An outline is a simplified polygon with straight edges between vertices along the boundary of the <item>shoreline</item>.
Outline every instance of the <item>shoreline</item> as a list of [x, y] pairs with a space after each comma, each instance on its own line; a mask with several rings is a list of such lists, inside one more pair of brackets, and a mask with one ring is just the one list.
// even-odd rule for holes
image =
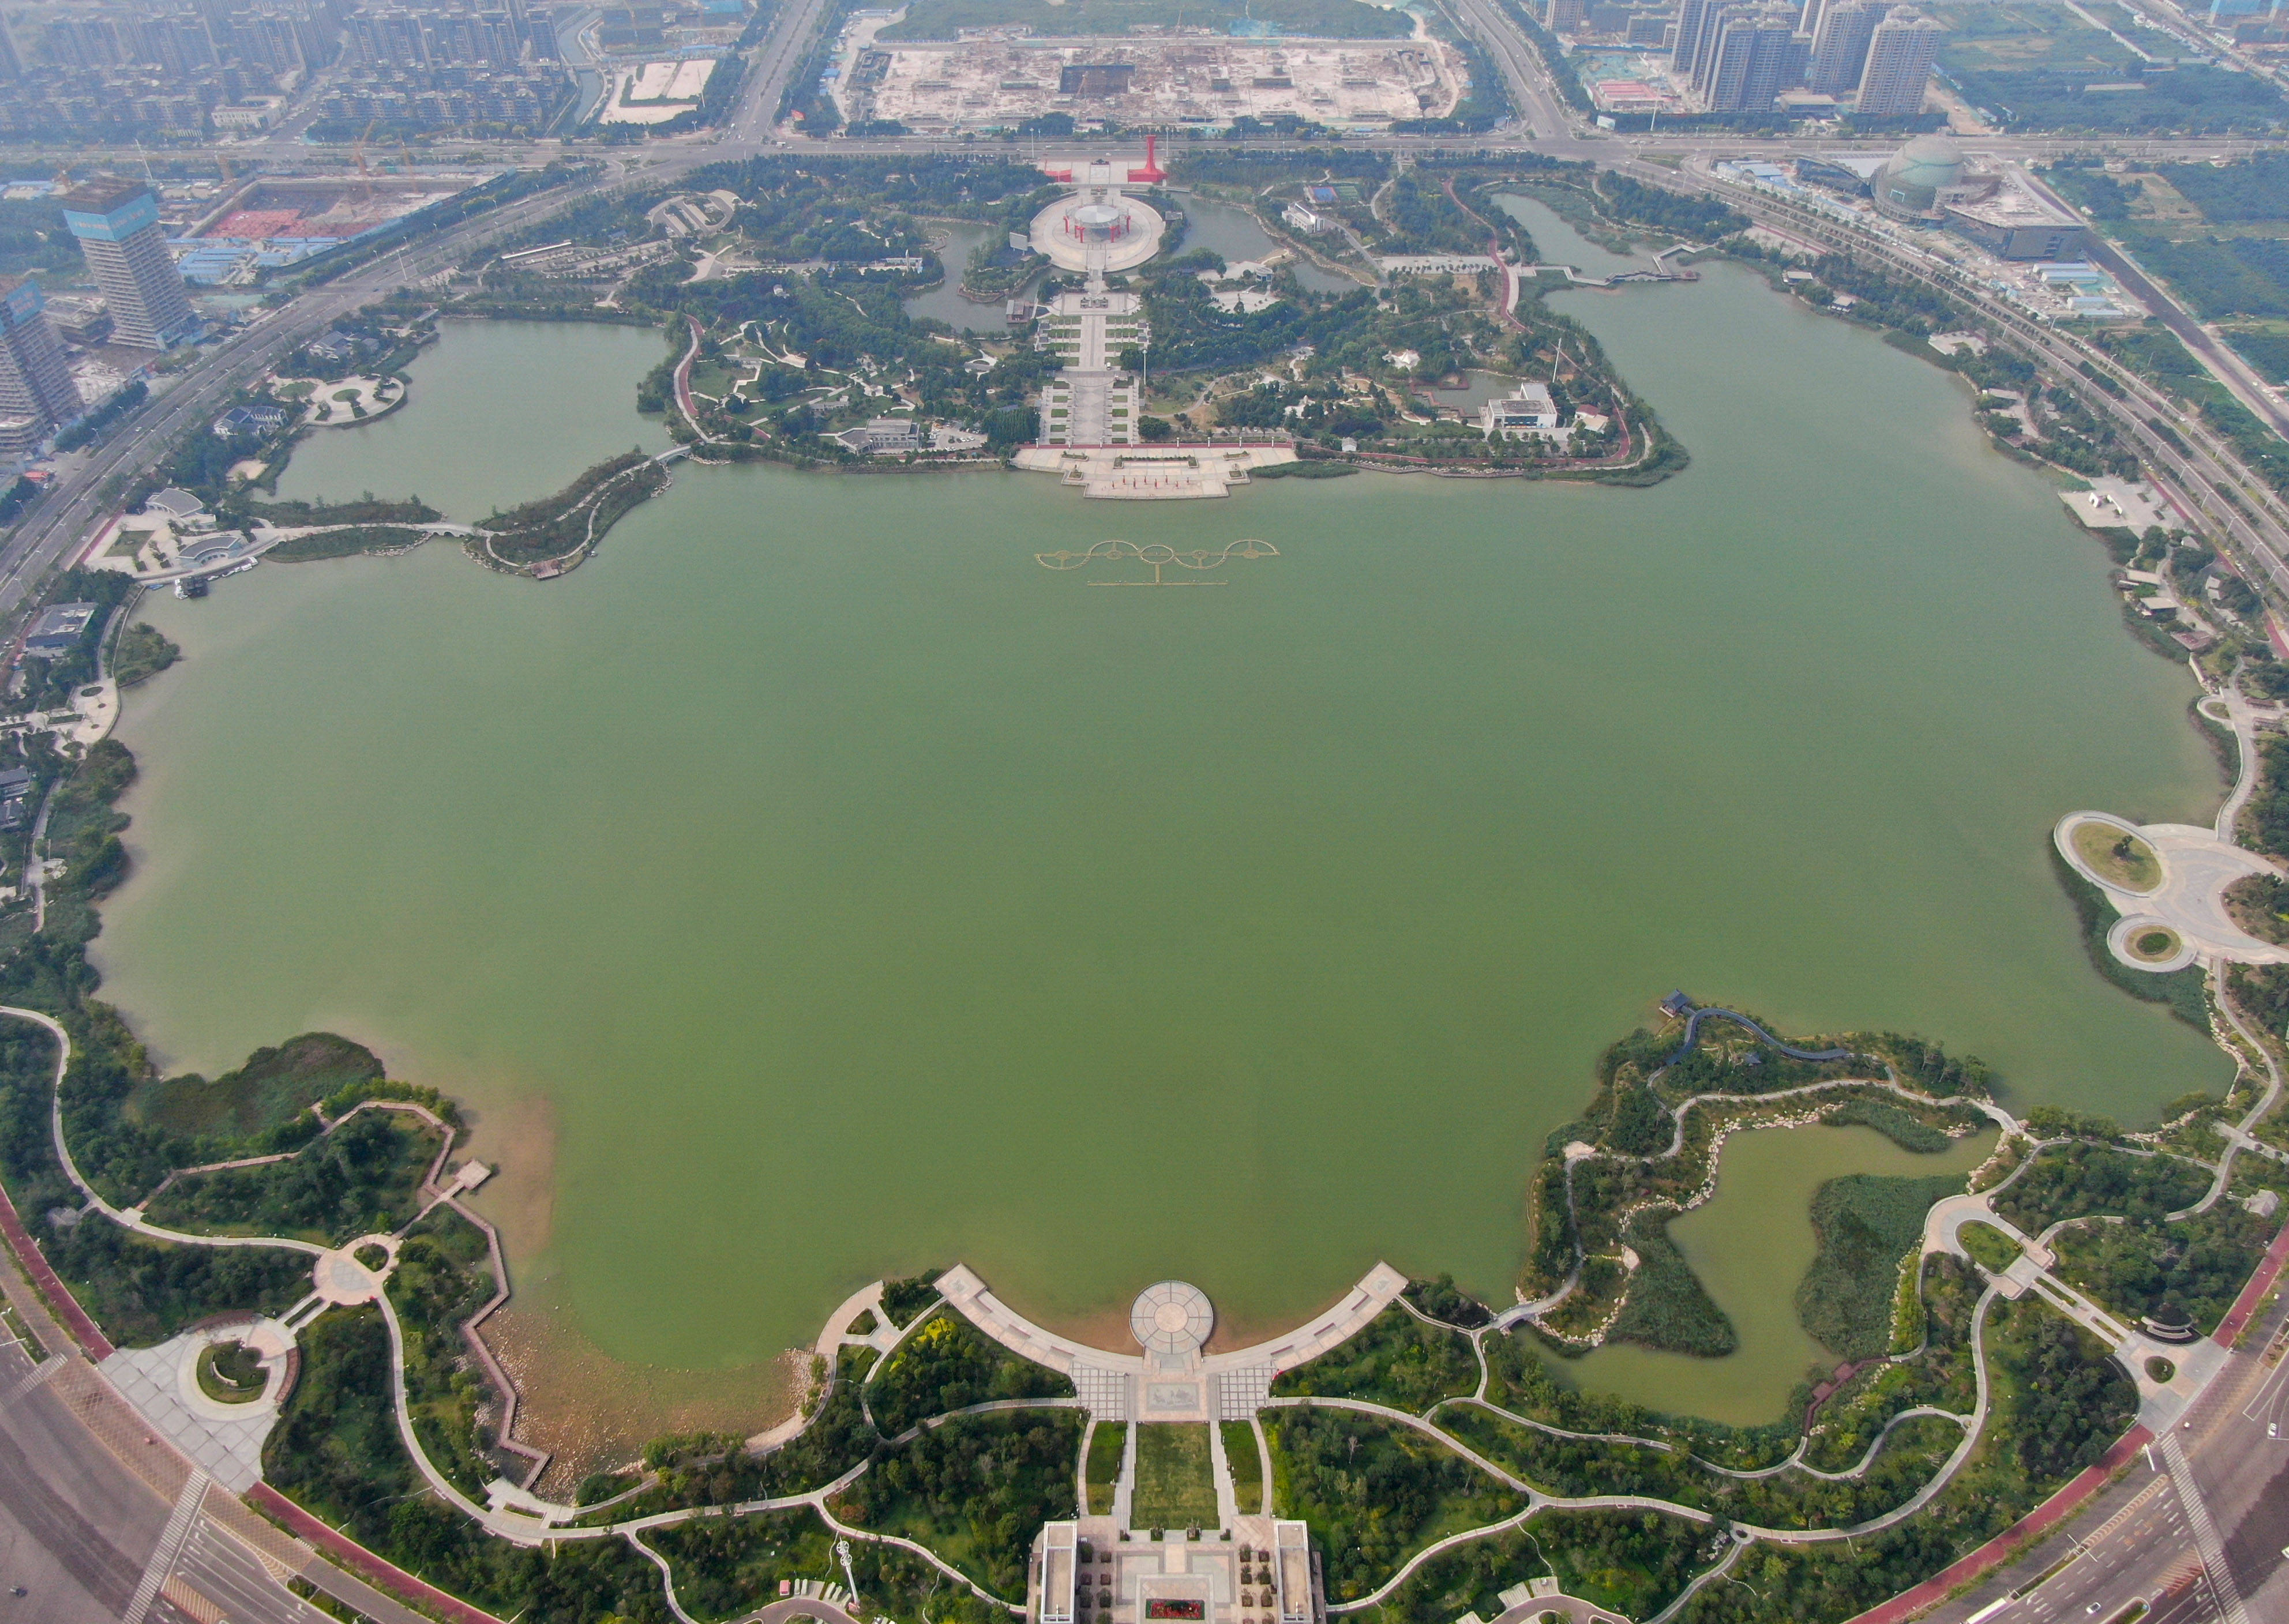
[[[1091, 1314], [1089, 1318], [1085, 1318], [1085, 1320], [1095, 1320]], [[881, 471], [890, 471], [890, 469], [881, 469]], [[872, 469], [867, 469], [867, 471], [872, 471]]]

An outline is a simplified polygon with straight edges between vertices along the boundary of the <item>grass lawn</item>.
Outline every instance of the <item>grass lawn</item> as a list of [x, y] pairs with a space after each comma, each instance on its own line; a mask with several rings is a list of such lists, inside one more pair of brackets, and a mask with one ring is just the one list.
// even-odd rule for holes
[[2150, 961], [2166, 959], [2178, 951], [2181, 946], [2181, 940], [2174, 932], [2157, 927], [2150, 930], [2141, 931], [2129, 941], [2128, 945], [2133, 956]]
[[1974, 1261], [1992, 1273], [2001, 1274], [2022, 1256], [2021, 1247], [1992, 1225], [1974, 1222], [1965, 1224], [1958, 1230], [1958, 1238]]
[[1168, 1530], [1216, 1527], [1218, 1523], [1208, 1432], [1203, 1423], [1145, 1423], [1139, 1426], [1132, 1526]]
[[1221, 1421], [1224, 1445], [1240, 1513], [1246, 1516], [1269, 1509], [1260, 1504], [1263, 1493], [1262, 1469], [1256, 1434], [1251, 1425], [1244, 1421]]
[[2077, 855], [2104, 880], [2123, 888], [2141, 893], [2152, 890], [2160, 883], [2161, 872], [2158, 858], [2149, 845], [2134, 836], [2125, 834], [2111, 825], [2087, 821], [2076, 826], [2071, 838]]
[[267, 1380], [253, 1350], [238, 1342], [212, 1344], [203, 1352], [196, 1362], [195, 1373], [199, 1389], [209, 1398], [225, 1404], [248, 1403], [261, 1397]]
[[1089, 1516], [1109, 1515], [1112, 1511], [1125, 1445], [1127, 1429], [1126, 1422], [1100, 1422], [1092, 1432], [1086, 1466]]

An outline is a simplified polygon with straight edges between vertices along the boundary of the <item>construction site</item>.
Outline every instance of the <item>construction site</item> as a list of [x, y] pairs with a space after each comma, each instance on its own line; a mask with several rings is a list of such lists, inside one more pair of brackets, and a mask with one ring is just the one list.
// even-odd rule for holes
[[179, 266], [186, 279], [196, 285], [239, 285], [258, 280], [263, 271], [287, 267], [338, 244], [364, 235], [450, 198], [489, 178], [482, 173], [441, 174], [433, 171], [416, 178], [366, 174], [355, 177], [263, 177], [242, 186], [204, 216], [178, 245]]
[[1467, 72], [1454, 48], [1430, 36], [1398, 41], [1253, 39], [1201, 36], [1157, 39], [971, 39], [951, 43], [865, 43], [856, 51], [841, 98], [849, 120], [895, 120], [918, 133], [1011, 128], [1044, 115], [1063, 112], [1081, 124], [1106, 120], [1126, 127], [1227, 126], [1239, 117], [1301, 119], [1361, 132], [1384, 130], [1395, 121], [1446, 116], [1464, 96]]

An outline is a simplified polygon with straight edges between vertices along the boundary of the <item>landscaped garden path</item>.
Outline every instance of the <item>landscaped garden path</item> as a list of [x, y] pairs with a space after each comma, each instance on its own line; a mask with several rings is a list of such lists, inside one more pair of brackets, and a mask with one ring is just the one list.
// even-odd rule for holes
[[[599, 1508], [553, 1503], [501, 1478], [482, 1506], [455, 1485], [427, 1455], [410, 1413], [404, 1333], [386, 1284], [395, 1262], [396, 1236], [373, 1236], [337, 1249], [288, 1237], [209, 1236], [162, 1228], [103, 1198], [80, 1173], [66, 1138], [60, 1094], [72, 1048], [64, 1026], [41, 1012], [0, 1007], [0, 1014], [36, 1022], [58, 1042], [50, 1116], [58, 1161], [95, 1214], [160, 1240], [186, 1246], [283, 1247], [312, 1257], [314, 1292], [283, 1318], [291, 1331], [336, 1302], [372, 1302], [388, 1326], [395, 1415], [401, 1445], [431, 1491], [492, 1534], [522, 1545], [622, 1539], [661, 1569], [666, 1604], [683, 1624], [696, 1624], [675, 1596], [673, 1565], [642, 1535], [697, 1518], [809, 1509], [837, 1537], [899, 1546], [994, 1606], [1022, 1614], [1023, 1604], [995, 1595], [921, 1542], [842, 1521], [833, 1502], [872, 1468], [871, 1455], [813, 1489], [724, 1506], [690, 1506], [598, 1522]], [[1956, 1477], [1980, 1442], [1990, 1415], [1985, 1324], [1993, 1302], [2034, 1287], [2055, 1302], [2041, 1244], [2001, 1223], [1984, 1196], [1941, 1204], [1926, 1233], [1926, 1249], [1960, 1251], [1960, 1228], [1976, 1216], [2019, 1238], [2031, 1278], [1990, 1274], [1968, 1320], [1975, 1402], [1966, 1415], [1923, 1405], [1892, 1418], [1857, 1464], [1842, 1471], [1812, 1471], [1798, 1453], [1774, 1467], [1728, 1475], [1756, 1477], [1793, 1469], [1830, 1482], [1865, 1475], [1894, 1428], [1918, 1416], [1942, 1416], [1963, 1429], [1958, 1446], [1913, 1496], [1886, 1512], [1844, 1526], [1797, 1529], [1727, 1522], [1733, 1534], [1722, 1554], [1652, 1622], [1673, 1618], [1700, 1588], [1721, 1577], [1750, 1544], [1806, 1546], [1849, 1540], [1894, 1527], [1916, 1516]], [[1030, 1361], [1075, 1373], [1089, 1366], [1143, 1372], [1144, 1358], [1089, 1347], [1035, 1326], [999, 1301], [973, 1271], [959, 1265], [938, 1278], [933, 1302], [899, 1327], [889, 1324], [879, 1282], [841, 1304], [817, 1342], [828, 1378], [794, 1423], [764, 1447], [785, 1447], [827, 1412], [846, 1348], [885, 1357], [941, 1306]], [[1555, 1495], [1475, 1451], [1436, 1422], [1446, 1403], [1473, 1403], [1526, 1428], [1564, 1437], [1582, 1437], [1488, 1403], [1485, 1339], [1511, 1315], [1464, 1333], [1479, 1366], [1476, 1390], [1465, 1400], [1443, 1399], [1424, 1416], [1365, 1399], [1260, 1397], [1258, 1408], [1317, 1406], [1365, 1413], [1431, 1438], [1526, 1501], [1515, 1515], [1443, 1538], [1417, 1552], [1371, 1595], [1329, 1607], [1343, 1615], [1382, 1604], [1427, 1562], [1453, 1548], [1521, 1526], [1541, 1511], [1616, 1509], [1655, 1512], [1710, 1528], [1717, 1514], [1651, 1494]], [[1402, 1296], [1406, 1278], [1381, 1264], [1341, 1302], [1299, 1329], [1251, 1347], [1192, 1359], [1194, 1371], [1251, 1375], [1301, 1365], [1355, 1335], [1392, 1308], [1427, 1319]], [[2141, 1424], [2165, 1429], [2218, 1365], [2174, 1344], [2175, 1379], [2158, 1384], [2138, 1369]], [[1708, 1102], [1778, 1099], [1871, 1084], [1924, 1104], [1973, 1103], [2016, 1132], [2017, 1121], [1991, 1103], [1937, 1101], [1887, 1079], [1821, 1082], [1766, 1096], [1701, 1095], [1681, 1103], [1670, 1156], [1683, 1150], [1682, 1113]], [[1085, 1388], [1079, 1397], [989, 1400], [924, 1418], [885, 1442], [897, 1445], [955, 1416], [1031, 1408], [1090, 1408], [1095, 1401]], [[458, 1199], [468, 1180], [444, 1177], [451, 1129], [423, 1186], [423, 1208]], [[75, 1323], [91, 1325], [52, 1272], [38, 1283]], [[1616, 1435], [1615, 1440], [1675, 1453], [1669, 1439]], [[2118, 1355], [2143, 1353], [2142, 1340], [2132, 1333], [2114, 1340]], [[373, 1107], [415, 1110], [443, 1130], [446, 1126], [421, 1108], [373, 1101]], [[354, 1254], [371, 1243], [387, 1254], [371, 1265]], [[396, 1570], [363, 1552], [368, 1572]], [[848, 1327], [869, 1313], [875, 1324], [857, 1333]], [[2058, 1286], [2102, 1321], [2104, 1312]], [[608, 1504], [638, 1495], [650, 1479]]]

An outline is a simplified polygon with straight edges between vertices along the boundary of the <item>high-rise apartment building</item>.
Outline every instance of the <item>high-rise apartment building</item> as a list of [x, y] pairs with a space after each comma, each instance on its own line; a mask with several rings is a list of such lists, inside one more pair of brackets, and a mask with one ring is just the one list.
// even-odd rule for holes
[[524, 12], [524, 26], [532, 60], [536, 61], [554, 61], [560, 58], [554, 14], [549, 8], [534, 6]]
[[1769, 111], [1779, 94], [1803, 83], [1806, 44], [1796, 32], [1794, 10], [1785, 6], [1728, 8], [1716, 28], [1714, 44], [1704, 48], [1695, 85], [1709, 112]]
[[0, 276], [0, 454], [20, 456], [36, 448], [54, 429], [78, 418], [84, 409], [58, 340], [44, 312], [44, 299], [38, 282], [25, 277]]
[[1696, 66], [1700, 30], [1703, 16], [1719, 0], [1680, 0], [1671, 46], [1671, 70], [1679, 79], [1689, 80]]
[[1864, 69], [1858, 88], [1857, 115], [1862, 119], [1911, 117], [1920, 111], [1943, 28], [1932, 20], [1895, 12], [1876, 26], [1870, 42]]
[[115, 342], [136, 347], [166, 349], [187, 335], [197, 325], [181, 275], [167, 251], [156, 195], [144, 182], [103, 176], [73, 189], [60, 201], [67, 224], [80, 244], [84, 259], [113, 314]]
[[1811, 92], [1835, 96], [1852, 95], [1859, 86], [1874, 30], [1890, 9], [1886, 0], [1837, 0], [1828, 7], [1813, 38], [1806, 82]]

